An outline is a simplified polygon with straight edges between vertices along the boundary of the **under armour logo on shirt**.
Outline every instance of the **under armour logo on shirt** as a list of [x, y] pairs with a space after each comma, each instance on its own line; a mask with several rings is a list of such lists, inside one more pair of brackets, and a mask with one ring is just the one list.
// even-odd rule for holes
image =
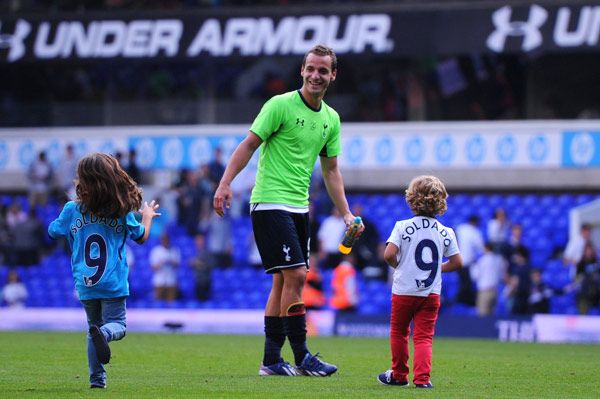
[[296, 125], [300, 125], [299, 124], [303, 126], [304, 126], [304, 119], [297, 118], [296, 123]]
[[529, 51], [541, 45], [543, 41], [543, 37], [540, 31], [540, 29], [547, 19], [548, 13], [545, 9], [537, 5], [531, 5], [527, 21], [511, 21], [512, 9], [510, 6], [505, 6], [499, 9], [492, 14], [492, 20], [496, 30], [490, 34], [486, 42], [487, 46], [492, 50], [501, 53], [504, 49], [507, 37], [510, 36], [514, 37], [523, 36], [523, 41], [521, 47], [523, 51]]
[[[26, 49], [24, 41], [31, 30], [30, 24], [26, 20], [19, 19], [16, 24], [15, 30], [13, 34], [5, 33], [0, 33], [0, 49], [9, 49], [7, 60], [11, 62], [15, 61], [22, 57], [25, 53]], [[1, 29], [1, 22], [0, 27]]]
[[285, 257], [285, 261], [287, 262], [291, 261], [291, 257], [289, 255], [290, 247], [284, 244], [283, 247], [283, 251], [286, 255]]

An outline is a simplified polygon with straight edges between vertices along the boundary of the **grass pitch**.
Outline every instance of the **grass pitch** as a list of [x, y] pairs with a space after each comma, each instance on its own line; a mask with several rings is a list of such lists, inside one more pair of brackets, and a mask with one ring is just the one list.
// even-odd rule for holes
[[[257, 373], [262, 354], [263, 340], [261, 336], [227, 336], [131, 333], [122, 341], [111, 343], [113, 358], [107, 367], [108, 390], [89, 390], [84, 333], [0, 332], [0, 398], [251, 398], [270, 399], [364, 398], [420, 397], [443, 398], [589, 398], [600, 397], [600, 345], [562, 345], [507, 343], [481, 340], [435, 339], [434, 346], [432, 381], [436, 387], [432, 390], [383, 386], [376, 381], [376, 375], [390, 367], [389, 343], [387, 339], [325, 337], [309, 338], [311, 351], [321, 351], [325, 360], [338, 365], [340, 371], [330, 378], [294, 377], [259, 377]], [[283, 357], [293, 360], [288, 344]]]

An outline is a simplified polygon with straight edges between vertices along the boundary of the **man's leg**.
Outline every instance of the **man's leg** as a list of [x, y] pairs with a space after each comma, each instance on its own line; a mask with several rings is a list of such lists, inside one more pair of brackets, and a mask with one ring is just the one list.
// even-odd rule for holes
[[[304, 305], [302, 301], [302, 293], [306, 272], [306, 262], [308, 258], [308, 237], [303, 233], [307, 231], [308, 219], [307, 214], [296, 214], [279, 210], [252, 211], [252, 222], [257, 246], [267, 273], [274, 274], [272, 288], [266, 308], [265, 317], [265, 331], [266, 337], [264, 361], [274, 361], [276, 355], [280, 356], [280, 347], [288, 336], [298, 365], [298, 356], [309, 354], [306, 348], [306, 326]], [[263, 365], [259, 371], [259, 375], [298, 375], [297, 370], [279, 357], [278, 363], [268, 366]]]
[[302, 301], [302, 292], [307, 271], [306, 267], [298, 267], [283, 270], [283, 276], [284, 282], [281, 303], [281, 311], [284, 316], [283, 319], [284, 330], [290, 342], [294, 355], [297, 370], [304, 375], [322, 377], [329, 376], [337, 371], [337, 367], [320, 360], [317, 355], [313, 355], [308, 351], [306, 343], [306, 313], [304, 304]]
[[280, 314], [282, 318], [285, 334], [288, 338], [293, 351], [296, 365], [300, 365], [308, 352], [306, 344], [306, 313], [304, 304], [302, 300], [302, 294], [307, 270], [305, 266], [295, 268], [285, 269], [282, 271], [283, 277], [283, 284], [281, 298]]
[[285, 341], [285, 335], [282, 320], [280, 316], [281, 301], [281, 297], [283, 285], [283, 276], [279, 271], [272, 275], [272, 285], [268, 300], [266, 305], [265, 312], [264, 326], [265, 338], [263, 365], [270, 365], [279, 362], [281, 358], [281, 349]]

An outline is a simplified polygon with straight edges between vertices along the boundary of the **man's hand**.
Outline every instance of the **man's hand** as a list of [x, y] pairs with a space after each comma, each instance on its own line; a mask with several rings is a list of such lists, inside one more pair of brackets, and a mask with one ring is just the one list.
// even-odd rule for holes
[[[348, 228], [353, 224], [356, 217], [350, 212], [344, 214], [343, 218], [347, 228]], [[357, 236], [361, 235], [365, 228], [365, 227], [361, 219], [361, 222], [358, 231]]]
[[229, 209], [232, 196], [231, 189], [229, 185], [219, 184], [214, 196], [213, 201], [213, 207], [215, 211], [219, 216], [223, 217], [225, 213], [225, 208]]

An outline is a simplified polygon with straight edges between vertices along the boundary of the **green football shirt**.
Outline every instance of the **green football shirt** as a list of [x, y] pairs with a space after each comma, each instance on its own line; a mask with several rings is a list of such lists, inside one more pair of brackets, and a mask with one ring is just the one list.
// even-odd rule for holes
[[308, 206], [309, 190], [311, 175], [318, 156], [333, 157], [341, 154], [340, 119], [336, 111], [322, 101], [319, 111], [311, 108], [304, 100], [299, 91], [294, 91], [272, 97], [265, 103], [250, 129], [262, 139], [255, 186], [251, 196], [250, 203], [277, 203], [295, 206]]

